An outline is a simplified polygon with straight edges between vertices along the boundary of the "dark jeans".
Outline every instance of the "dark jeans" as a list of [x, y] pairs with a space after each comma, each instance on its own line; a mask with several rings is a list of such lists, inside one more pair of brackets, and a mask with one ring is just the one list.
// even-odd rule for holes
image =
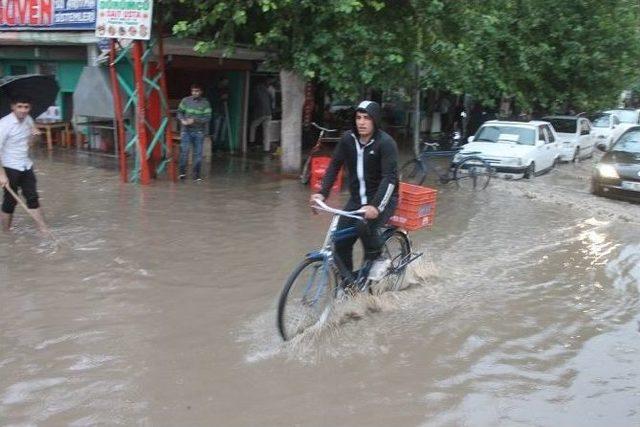
[[211, 136], [212, 140], [212, 153], [216, 150], [223, 151], [228, 150], [228, 135], [227, 124], [224, 115], [220, 114], [221, 115], [215, 115], [212, 120], [212, 127], [211, 125], [212, 132]]
[[[341, 217], [338, 224], [337, 230], [341, 230], [350, 227], [356, 227], [358, 231], [358, 236], [343, 239], [335, 243], [335, 252], [348, 270], [353, 271], [353, 247], [356, 241], [360, 238], [362, 242], [365, 254], [365, 260], [373, 261], [380, 255], [382, 244], [382, 235], [383, 227], [393, 215], [397, 205], [397, 197], [392, 197], [386, 207], [376, 219], [363, 222], [356, 219], [345, 217]], [[358, 202], [350, 200], [344, 208], [344, 210], [350, 211], [359, 209], [362, 205]]]
[[[39, 208], [39, 200], [36, 185], [36, 178], [32, 168], [31, 170], [21, 171], [5, 167], [4, 169], [9, 181], [9, 184], [12, 190], [17, 194], [20, 187], [22, 194], [26, 199], [28, 208], [31, 209], [35, 209]], [[4, 192], [4, 197], [2, 205], [2, 212], [9, 214], [13, 214], [17, 202], [11, 194], [5, 189]]]
[[190, 147], [193, 146], [193, 178], [195, 179], [200, 178], [201, 165], [202, 163], [203, 150], [204, 130], [202, 129], [193, 130], [189, 129], [183, 129], [181, 133], [180, 153], [179, 170], [181, 175], [185, 175], [186, 171]]

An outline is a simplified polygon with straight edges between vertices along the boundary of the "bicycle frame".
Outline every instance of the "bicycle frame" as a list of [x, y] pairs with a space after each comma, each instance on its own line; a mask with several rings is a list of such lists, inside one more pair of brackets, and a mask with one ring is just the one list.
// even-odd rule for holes
[[[445, 183], [450, 181], [452, 179], [450, 172], [453, 165], [452, 158], [459, 152], [459, 148], [455, 150], [441, 151], [436, 151], [424, 150], [417, 158], [421, 165], [426, 176], [432, 167], [434, 171], [435, 171], [441, 182]], [[446, 169], [439, 167], [435, 162], [431, 162], [431, 168], [429, 164], [430, 161], [439, 158], [445, 158], [449, 159], [448, 166]]]
[[360, 274], [354, 277], [352, 272], [348, 270], [340, 258], [335, 256], [333, 247], [336, 242], [346, 239], [358, 236], [358, 232], [356, 227], [349, 227], [338, 231], [337, 229], [340, 217], [342, 216], [364, 221], [364, 211], [360, 210], [352, 211], [344, 211], [330, 207], [320, 200], [316, 200], [316, 209], [334, 214], [326, 234], [324, 241], [320, 250], [308, 253], [307, 258], [314, 260], [323, 260], [326, 266], [334, 265], [337, 269], [341, 279], [346, 279], [351, 283], [355, 283], [362, 278]]
[[[362, 215], [364, 212], [360, 210], [356, 211], [345, 211], [329, 207], [322, 201], [316, 200], [318, 207], [316, 209], [335, 214], [327, 231], [323, 244], [320, 250], [308, 253], [306, 257], [312, 260], [323, 261], [323, 268], [330, 268], [332, 265], [336, 267], [341, 279], [346, 279], [351, 283], [357, 283], [364, 278], [360, 269], [359, 274], [355, 277], [352, 271], [348, 270], [340, 258], [335, 256], [333, 247], [337, 241], [358, 236], [358, 232], [356, 227], [349, 227], [341, 230], [337, 230], [338, 223], [341, 216], [353, 218], [358, 220], [365, 221]], [[415, 260], [420, 257], [423, 253], [412, 254], [409, 250], [409, 253], [391, 273], [401, 269]], [[388, 229], [393, 231], [395, 226]], [[359, 285], [364, 286], [366, 282]]]
[[[417, 158], [423, 169], [425, 176], [430, 171], [429, 164], [430, 160], [440, 158], [446, 158], [451, 159], [448, 163], [448, 167], [446, 170], [446, 175], [443, 171], [444, 168], [441, 168], [433, 161], [432, 166], [442, 183], [447, 183], [453, 179], [450, 174], [451, 170], [454, 166], [453, 157], [463, 149], [460, 147], [453, 150], [428, 150], [429, 144], [426, 149], [421, 152]], [[459, 161], [461, 162], [479, 153], [477, 152], [469, 152]]]

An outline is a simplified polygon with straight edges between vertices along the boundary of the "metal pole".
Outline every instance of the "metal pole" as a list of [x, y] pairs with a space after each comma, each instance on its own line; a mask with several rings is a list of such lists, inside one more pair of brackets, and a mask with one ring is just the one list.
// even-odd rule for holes
[[173, 152], [173, 143], [172, 118], [168, 103], [168, 93], [166, 79], [164, 56], [163, 39], [162, 31], [159, 31], [159, 36], [158, 44], [159, 52], [158, 65], [161, 75], [160, 80], [160, 84], [162, 91], [161, 96], [164, 96], [166, 102], [165, 107], [165, 116], [168, 122], [165, 131], [166, 151], [169, 162], [168, 170], [169, 178], [173, 181], [177, 181], [177, 174], [175, 160]]
[[138, 141], [138, 153], [140, 157], [140, 183], [147, 186], [151, 181], [148, 161], [147, 156], [147, 148], [148, 144], [147, 137], [147, 133], [145, 121], [146, 113], [145, 96], [143, 76], [142, 55], [143, 50], [142, 41], [136, 39], [133, 43], [134, 76], [136, 91], [137, 106], [135, 118], [136, 122], [136, 130]]
[[121, 182], [126, 183], [128, 180], [128, 174], [125, 149], [125, 134], [120, 87], [118, 81], [115, 61], [116, 55], [116, 41], [111, 38], [110, 45], [110, 51], [109, 56], [110, 60], [109, 64], [115, 113], [117, 126], [116, 125], [119, 165]]
[[419, 76], [419, 70], [416, 65], [415, 75], [416, 79], [415, 81], [416, 87], [414, 93], [414, 115], [413, 138], [413, 145], [414, 153], [417, 157], [420, 153], [420, 128], [421, 124], [420, 103], [420, 98], [421, 94]]

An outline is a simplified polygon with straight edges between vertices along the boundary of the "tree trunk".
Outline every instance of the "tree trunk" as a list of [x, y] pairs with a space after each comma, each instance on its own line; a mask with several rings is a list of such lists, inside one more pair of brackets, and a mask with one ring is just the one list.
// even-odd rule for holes
[[282, 173], [287, 174], [296, 174], [300, 173], [301, 157], [302, 133], [302, 114], [305, 97], [304, 92], [305, 82], [302, 76], [294, 71], [286, 70], [281, 70], [280, 75], [282, 102], [281, 141], [282, 150], [281, 163]]

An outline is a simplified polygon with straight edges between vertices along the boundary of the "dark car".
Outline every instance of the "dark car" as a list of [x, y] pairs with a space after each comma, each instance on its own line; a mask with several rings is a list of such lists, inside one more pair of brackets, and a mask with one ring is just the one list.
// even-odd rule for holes
[[[602, 158], [595, 168], [592, 178], [591, 190], [593, 194], [619, 196], [634, 199], [640, 201], [640, 126], [633, 126], [624, 132]], [[600, 143], [596, 147], [603, 151], [607, 150], [604, 144]]]

